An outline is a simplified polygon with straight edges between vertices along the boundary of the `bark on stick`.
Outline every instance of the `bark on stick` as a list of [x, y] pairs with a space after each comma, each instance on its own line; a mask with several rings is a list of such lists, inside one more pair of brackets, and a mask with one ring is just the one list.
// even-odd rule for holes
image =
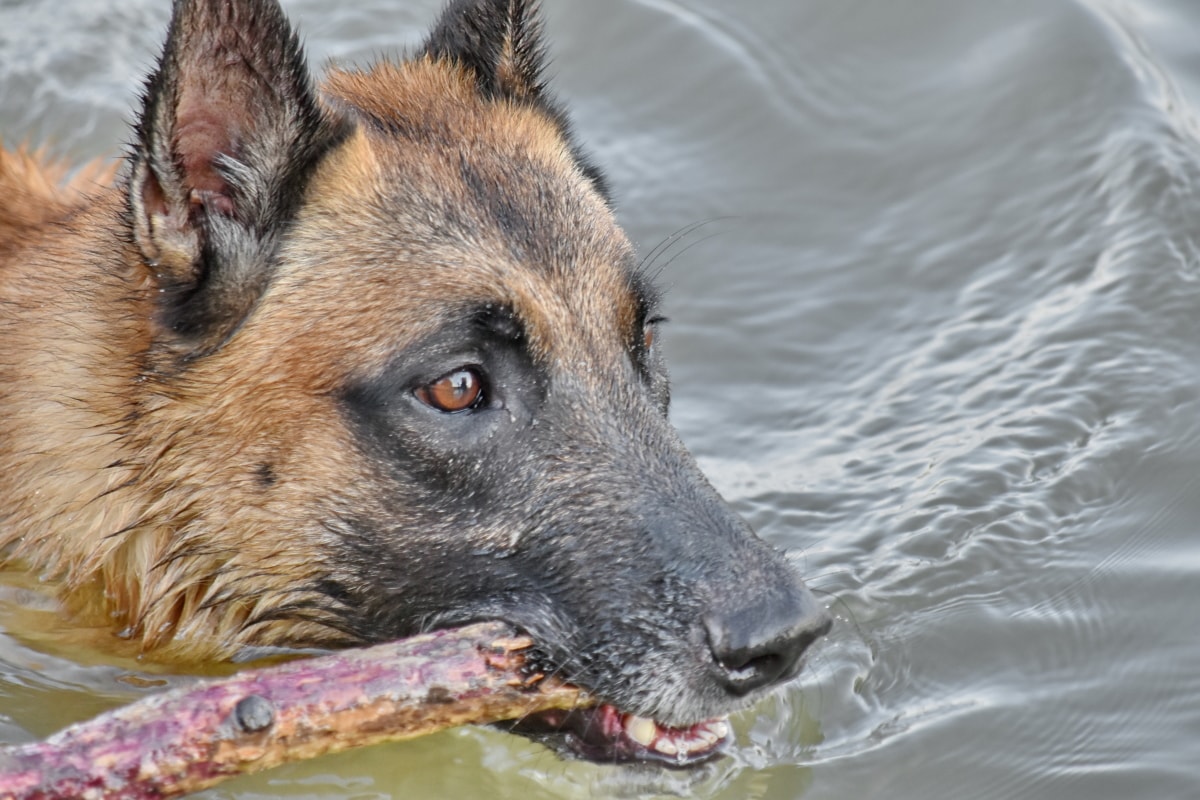
[[587, 702], [577, 689], [526, 671], [522, 652], [532, 644], [500, 623], [486, 623], [236, 674], [226, 679], [205, 681], [159, 694], [72, 726], [41, 742], [0, 750], [0, 799], [41, 800], [70, 797], [88, 800], [146, 800], [179, 796], [207, 788], [229, 777], [355, 747], [416, 737], [457, 725], [519, 718], [538, 711], [574, 707]]

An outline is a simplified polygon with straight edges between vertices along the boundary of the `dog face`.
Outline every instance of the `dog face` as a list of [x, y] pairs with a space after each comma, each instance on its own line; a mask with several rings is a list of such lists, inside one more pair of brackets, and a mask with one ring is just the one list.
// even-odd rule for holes
[[546, 667], [591, 690], [607, 704], [586, 725], [602, 755], [702, 757], [722, 734], [711, 722], [799, 671], [802, 652], [829, 624], [791, 565], [753, 534], [710, 487], [667, 422], [668, 379], [656, 338], [659, 302], [611, 212], [603, 180], [572, 141], [564, 116], [540, 84], [541, 50], [534, 11], [522, 0], [462, 0], [452, 3], [417, 56], [362, 72], [335, 71], [314, 90], [295, 37], [273, 0], [179, 0], [160, 67], [150, 80], [127, 187], [122, 253], [152, 288], [131, 303], [149, 314], [144, 340], [128, 344], [139, 375], [121, 417], [123, 462], [137, 467], [112, 495], [136, 510], [94, 561], [118, 612], [148, 647], [187, 648], [200, 639], [228, 648], [259, 644], [330, 646], [382, 640], [473, 620], [505, 619], [533, 636]]

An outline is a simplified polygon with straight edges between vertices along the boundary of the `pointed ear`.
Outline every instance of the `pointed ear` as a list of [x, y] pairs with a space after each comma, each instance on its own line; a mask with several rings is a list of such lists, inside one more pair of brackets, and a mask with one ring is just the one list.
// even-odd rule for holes
[[603, 199], [611, 205], [611, 197], [606, 179], [575, 141], [567, 115], [549, 94], [542, 79], [546, 60], [539, 7], [536, 0], [452, 0], [441, 16], [418, 55], [457, 64], [473, 73], [479, 90], [485, 97], [517, 100], [536, 105], [553, 119], [570, 146], [580, 168]]
[[348, 124], [318, 106], [300, 44], [275, 0], [175, 0], [168, 38], [156, 72], [148, 79], [134, 153], [129, 195], [134, 241], [158, 278], [162, 304], [161, 315], [169, 345], [189, 358], [213, 351], [236, 330], [267, 287], [280, 232], [294, 214], [309, 176], [321, 156], [345, 135]]
[[435, 59], [455, 61], [473, 72], [480, 90], [486, 96], [530, 100], [540, 100], [544, 88], [541, 79], [545, 58], [542, 42], [542, 26], [536, 0], [453, 0], [443, 13], [420, 53]]

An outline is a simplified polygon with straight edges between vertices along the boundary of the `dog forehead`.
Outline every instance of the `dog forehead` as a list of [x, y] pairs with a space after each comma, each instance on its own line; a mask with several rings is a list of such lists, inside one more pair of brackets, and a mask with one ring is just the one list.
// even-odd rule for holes
[[626, 246], [607, 205], [584, 170], [567, 137], [562, 119], [542, 105], [480, 95], [469, 73], [446, 63], [425, 58], [399, 64], [384, 62], [365, 72], [333, 72], [324, 85], [327, 100], [357, 122], [357, 136], [343, 149], [342, 170], [331, 172], [332, 182], [319, 193], [326, 196], [349, 195], [357, 213], [366, 211], [402, 239], [417, 236], [429, 241], [499, 238], [527, 262], [552, 267], [562, 262], [562, 244]]
[[623, 347], [643, 313], [632, 248], [607, 204], [582, 170], [556, 122], [537, 108], [480, 98], [473, 88], [436, 64], [418, 61], [413, 65], [385, 65], [369, 73], [338, 73], [324, 86], [333, 103], [357, 120], [356, 130], [318, 167], [284, 249], [286, 262], [272, 295], [307, 293], [306, 303], [337, 307], [333, 318], [362, 320], [373, 327], [371, 353], [386, 348], [373, 337], [392, 337], [393, 346], [429, 333], [451, 315], [482, 306], [505, 306], [515, 313], [535, 350], [550, 358], [580, 358], [584, 349]]

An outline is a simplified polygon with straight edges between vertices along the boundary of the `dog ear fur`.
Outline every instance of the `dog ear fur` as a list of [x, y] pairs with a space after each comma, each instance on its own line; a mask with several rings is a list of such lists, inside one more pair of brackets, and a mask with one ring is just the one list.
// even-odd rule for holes
[[487, 97], [534, 101], [541, 99], [544, 87], [540, 78], [546, 61], [542, 41], [542, 27], [537, 3], [532, 0], [453, 0], [445, 10], [420, 53], [435, 59], [455, 61], [473, 72], [481, 92]]
[[308, 179], [320, 156], [345, 135], [349, 123], [333, 117], [318, 105], [300, 43], [275, 0], [176, 0], [167, 41], [157, 68], [147, 81], [134, 150], [128, 198], [134, 241], [156, 275], [162, 300], [160, 316], [168, 346], [190, 359], [216, 350], [246, 318], [269, 282], [279, 234], [297, 209]]
[[473, 73], [480, 93], [487, 98], [530, 103], [540, 108], [554, 120], [569, 143], [581, 169], [604, 200], [611, 205], [610, 189], [602, 172], [576, 142], [566, 113], [555, 101], [548, 91], [543, 80], [546, 58], [540, 9], [536, 0], [453, 0], [441, 16], [418, 56], [453, 62]]

